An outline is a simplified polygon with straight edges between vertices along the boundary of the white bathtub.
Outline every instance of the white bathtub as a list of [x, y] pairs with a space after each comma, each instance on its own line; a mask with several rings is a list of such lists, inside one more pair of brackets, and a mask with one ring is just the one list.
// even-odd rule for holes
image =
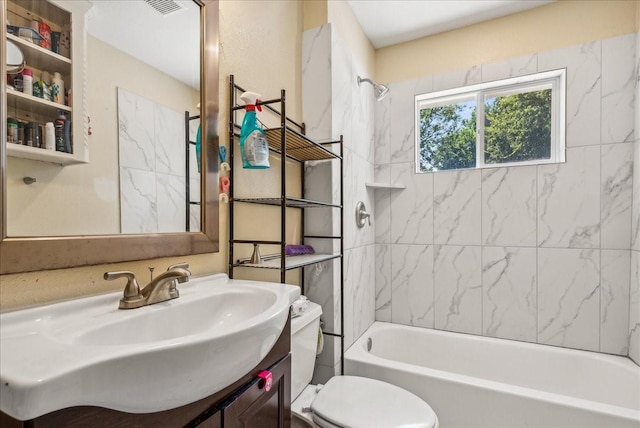
[[[640, 427], [640, 368], [627, 358], [570, 349], [376, 322], [357, 340], [345, 354], [345, 374], [358, 375], [383, 380], [409, 390], [428, 402], [437, 414], [442, 428], [466, 427], [481, 428], [551, 427], [574, 428], [597, 427], [601, 428]], [[372, 344], [371, 351], [367, 351], [369, 338]]]

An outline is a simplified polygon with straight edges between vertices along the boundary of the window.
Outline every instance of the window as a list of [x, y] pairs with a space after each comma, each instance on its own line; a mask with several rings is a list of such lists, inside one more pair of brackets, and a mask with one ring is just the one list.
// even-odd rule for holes
[[565, 162], [565, 69], [520, 77], [416, 96], [416, 161], [417, 173], [441, 170]]

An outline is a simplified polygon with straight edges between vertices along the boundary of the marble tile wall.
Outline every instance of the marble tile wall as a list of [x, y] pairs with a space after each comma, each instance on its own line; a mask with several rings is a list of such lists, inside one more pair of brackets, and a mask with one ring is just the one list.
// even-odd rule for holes
[[[407, 81], [391, 83], [389, 97], [375, 107], [375, 180], [407, 185], [405, 190], [377, 190], [375, 197], [375, 296], [376, 320], [625, 355], [632, 350], [640, 361], [640, 293], [638, 285], [640, 210], [638, 200], [638, 177], [633, 181], [634, 147], [638, 163], [636, 126], [636, 33]], [[560, 68], [567, 68], [567, 163], [559, 164], [415, 174], [413, 95]]]
[[634, 156], [632, 211], [631, 257], [630, 298], [629, 341], [629, 355], [636, 363], [640, 365], [640, 31], [636, 34], [635, 101], [635, 131]]
[[[121, 197], [121, 233], [159, 233], [184, 231], [186, 219], [185, 198], [186, 179], [185, 162], [185, 127], [184, 112], [175, 111], [118, 87], [119, 152]], [[192, 225], [199, 228], [199, 210], [195, 209], [191, 217]], [[191, 185], [194, 194], [199, 195], [199, 178], [195, 176]]]
[[[367, 73], [355, 59], [340, 36], [330, 24], [303, 33], [302, 71], [303, 117], [310, 137], [323, 141], [344, 138], [344, 173], [342, 181], [344, 196], [344, 330], [345, 350], [373, 323], [375, 316], [375, 230], [372, 225], [360, 229], [355, 226], [354, 212], [357, 201], [363, 201], [370, 212], [374, 206], [374, 193], [364, 185], [374, 179], [374, 97], [371, 85], [357, 86], [357, 74], [366, 77]], [[340, 283], [340, 262], [328, 262], [304, 270], [305, 292], [310, 299], [322, 305], [324, 328], [327, 332], [340, 333]], [[339, 201], [340, 171], [338, 162], [311, 162], [305, 166], [305, 192], [307, 197], [314, 199]], [[326, 335], [324, 352], [319, 356], [313, 382], [325, 382], [331, 376], [340, 372], [340, 340]], [[309, 234], [340, 235], [340, 219], [338, 210], [305, 210], [305, 222]], [[335, 251], [339, 249], [337, 241], [325, 242], [314, 240], [310, 245]]]

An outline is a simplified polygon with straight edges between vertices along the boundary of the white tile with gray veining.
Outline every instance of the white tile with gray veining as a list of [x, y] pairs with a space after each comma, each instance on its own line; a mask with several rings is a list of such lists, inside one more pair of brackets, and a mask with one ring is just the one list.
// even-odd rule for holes
[[[374, 221], [375, 243], [391, 243], [391, 190], [382, 188], [373, 190], [374, 198]], [[387, 164], [385, 165], [375, 165], [374, 170], [374, 182], [390, 183], [391, 166]], [[393, 190], [396, 192], [401, 190]]]
[[390, 141], [390, 115], [391, 111], [390, 106], [390, 95], [388, 94], [385, 98], [375, 104], [374, 109], [374, 160], [376, 164], [387, 164], [391, 162]]
[[630, 314], [628, 331], [629, 337], [629, 355], [636, 363], [640, 365], [640, 252], [635, 250], [631, 252], [630, 297]]
[[567, 149], [567, 163], [563, 164], [544, 165], [538, 166], [538, 246], [545, 247], [580, 248], [598, 248], [600, 243], [600, 146], [580, 147]]
[[158, 233], [184, 232], [186, 229], [186, 216], [187, 204], [185, 198], [185, 192], [186, 188], [184, 177], [180, 177], [169, 174], [162, 174], [156, 173], [156, 184]]
[[118, 87], [119, 160], [120, 166], [155, 172], [155, 155], [154, 102]]
[[189, 198], [190, 202], [198, 202], [198, 204], [201, 200], [201, 182], [199, 178], [191, 178], [189, 181], [190, 185], [189, 194]]
[[490, 168], [482, 170], [482, 209], [481, 213], [482, 225], [482, 244], [487, 245], [512, 246], [521, 246], [536, 247], [536, 216], [537, 210], [536, 203], [537, 199], [536, 188], [536, 166], [526, 166], [524, 167]]
[[345, 251], [345, 280], [344, 304], [349, 310], [344, 311], [345, 339], [345, 347], [348, 347], [375, 321], [375, 245], [367, 245]]
[[334, 300], [334, 296], [339, 296], [339, 291], [335, 294], [336, 288], [334, 283], [335, 277], [340, 275], [340, 269], [339, 264], [331, 261], [327, 261], [304, 268], [305, 295], [312, 301], [320, 305], [323, 312], [322, 319], [325, 323], [325, 331], [332, 332], [338, 332], [340, 324], [339, 315], [339, 298]]
[[[331, 378], [335, 376], [341, 375], [341, 363], [338, 359], [335, 365], [330, 365], [320, 364], [316, 364], [315, 369], [313, 373], [312, 384], [324, 384]], [[338, 340], [337, 338], [325, 337], [325, 341], [331, 341], [335, 342]]]
[[512, 58], [497, 62], [482, 64], [481, 68], [482, 78], [482, 82], [487, 82], [532, 74], [536, 73], [537, 69], [537, 54], [533, 54]]
[[406, 189], [390, 192], [391, 206], [391, 243], [419, 244], [433, 244], [433, 180], [434, 174], [416, 174], [413, 162], [402, 164], [391, 164], [391, 184], [406, 184]]
[[600, 98], [601, 84], [601, 41], [594, 42], [538, 53], [538, 72], [563, 68], [567, 69], [566, 135], [568, 147], [600, 144], [600, 124], [601, 102]]
[[390, 138], [390, 159], [391, 163], [415, 162], [415, 95], [430, 92], [432, 91], [432, 80], [430, 76], [416, 80], [412, 80], [389, 84], [390, 91], [388, 96], [389, 100], [390, 112], [389, 118], [390, 122], [390, 128], [389, 132]]
[[633, 250], [640, 251], [640, 141], [635, 141], [634, 146], [633, 160], [634, 165], [633, 172], [633, 184], [632, 189], [633, 193], [632, 202], [632, 224], [631, 247]]
[[425, 245], [414, 245], [392, 244], [391, 249], [391, 285], [392, 289], [391, 304], [391, 320], [395, 323], [431, 328], [434, 326], [434, 299], [433, 264], [433, 246]]
[[635, 102], [634, 91], [636, 83], [635, 47], [636, 39], [635, 34], [628, 35], [602, 40], [602, 119], [601, 140], [603, 144], [609, 143], [632, 142], [634, 138], [634, 114], [638, 114], [635, 110]]
[[445, 330], [476, 334], [482, 334], [482, 275], [481, 246], [461, 246], [435, 245], [434, 250], [434, 260], [433, 264], [434, 274], [435, 302], [435, 328]]
[[374, 174], [374, 167], [364, 159], [354, 153], [349, 149], [344, 149], [344, 163], [345, 171], [350, 171], [350, 173], [345, 174], [343, 183], [345, 195], [344, 201], [345, 205], [344, 244], [346, 249], [353, 248], [364, 245], [372, 245], [375, 241], [375, 224], [367, 221], [362, 228], [357, 227], [355, 220], [355, 209], [357, 202], [362, 201], [365, 205], [367, 212], [373, 213], [374, 203], [374, 199], [373, 190], [367, 188], [365, 183], [373, 180]]
[[378, 321], [391, 322], [391, 301], [392, 296], [391, 281], [391, 245], [387, 244], [375, 244], [375, 319]]
[[358, 99], [354, 98], [353, 89], [354, 84], [357, 85], [352, 65], [352, 59], [345, 44], [337, 33], [334, 26], [332, 27], [331, 54], [331, 91], [332, 96], [331, 100], [332, 130], [331, 138], [336, 139], [342, 134], [345, 140], [344, 147], [354, 151], [358, 144], [358, 135], [354, 132], [354, 128], [360, 125], [354, 122], [353, 111], [353, 105]]
[[191, 144], [189, 152], [189, 176], [191, 180], [195, 179], [199, 181], [200, 179], [200, 175], [197, 158], [195, 146]]
[[156, 164], [155, 171], [159, 173], [168, 174], [183, 177], [186, 175], [185, 165], [186, 147], [187, 143], [185, 140], [185, 123], [184, 114], [161, 105], [154, 103], [154, 116], [155, 124], [154, 128], [155, 136], [154, 140], [155, 144]]
[[631, 245], [632, 201], [633, 143], [601, 145], [601, 247], [611, 249], [629, 249]]
[[332, 94], [331, 81], [331, 24], [326, 24], [317, 28], [303, 32], [302, 51], [302, 94], [303, 92], [302, 103], [303, 119], [306, 125], [306, 133], [311, 138], [329, 138], [332, 128], [332, 105], [331, 98]]
[[433, 75], [433, 91], [439, 91], [467, 86], [481, 83], [482, 79], [482, 70], [480, 66], [473, 66], [471, 67], [457, 70]]
[[626, 355], [628, 351], [628, 345], [629, 305], [630, 254], [629, 250], [602, 250], [601, 255], [600, 336], [600, 347], [599, 351], [614, 354]]
[[457, 171], [440, 171], [434, 174], [434, 240], [435, 244], [459, 245], [481, 245], [481, 219], [479, 214], [481, 210], [481, 170], [459, 170]]
[[482, 276], [483, 298], [483, 334], [487, 336], [535, 342], [537, 338], [537, 292], [536, 269], [536, 248], [500, 247], [483, 247], [482, 259], [483, 263]]
[[375, 159], [374, 153], [375, 147], [374, 141], [375, 129], [375, 115], [374, 111], [376, 100], [373, 87], [367, 83], [362, 83], [358, 85], [356, 75], [364, 76], [368, 74], [362, 66], [360, 66], [354, 58], [352, 63], [353, 73], [351, 77], [352, 103], [351, 128], [352, 126], [350, 137], [353, 141], [352, 148], [357, 154], [370, 163], [374, 163]]
[[190, 231], [201, 231], [201, 221], [200, 206], [198, 205], [190, 205]]
[[124, 167], [120, 167], [120, 191], [121, 233], [154, 233], [158, 231], [157, 216], [156, 193], [156, 176], [153, 172]]
[[[332, 182], [331, 177], [333, 166], [331, 162], [306, 163], [304, 168], [305, 180], [305, 197], [312, 200], [323, 201], [332, 201], [332, 187], [326, 184]], [[327, 215], [329, 209], [304, 209], [305, 227], [306, 233], [310, 235], [331, 235], [333, 232], [332, 215]]]
[[[328, 368], [333, 366], [334, 362], [338, 361], [339, 362], [341, 358], [341, 353], [340, 338], [328, 335], [324, 335], [323, 340], [323, 349], [321, 353], [316, 360], [316, 371], [321, 370], [320, 367], [324, 366]], [[322, 315], [320, 320], [323, 320]], [[322, 382], [326, 382], [326, 380]], [[315, 372], [314, 375], [315, 378]]]
[[600, 251], [591, 249], [560, 249], [538, 248], [538, 343], [596, 351], [599, 351], [600, 297]]

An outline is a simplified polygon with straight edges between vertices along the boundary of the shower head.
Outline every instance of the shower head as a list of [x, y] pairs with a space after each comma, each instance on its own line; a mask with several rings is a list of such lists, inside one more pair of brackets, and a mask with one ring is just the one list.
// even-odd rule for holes
[[386, 96], [389, 91], [388, 87], [382, 84], [378, 84], [367, 78], [362, 78], [359, 76], [357, 76], [357, 81], [359, 86], [361, 82], [366, 82], [370, 83], [374, 87], [374, 91], [376, 98], [377, 102], [381, 100]]

